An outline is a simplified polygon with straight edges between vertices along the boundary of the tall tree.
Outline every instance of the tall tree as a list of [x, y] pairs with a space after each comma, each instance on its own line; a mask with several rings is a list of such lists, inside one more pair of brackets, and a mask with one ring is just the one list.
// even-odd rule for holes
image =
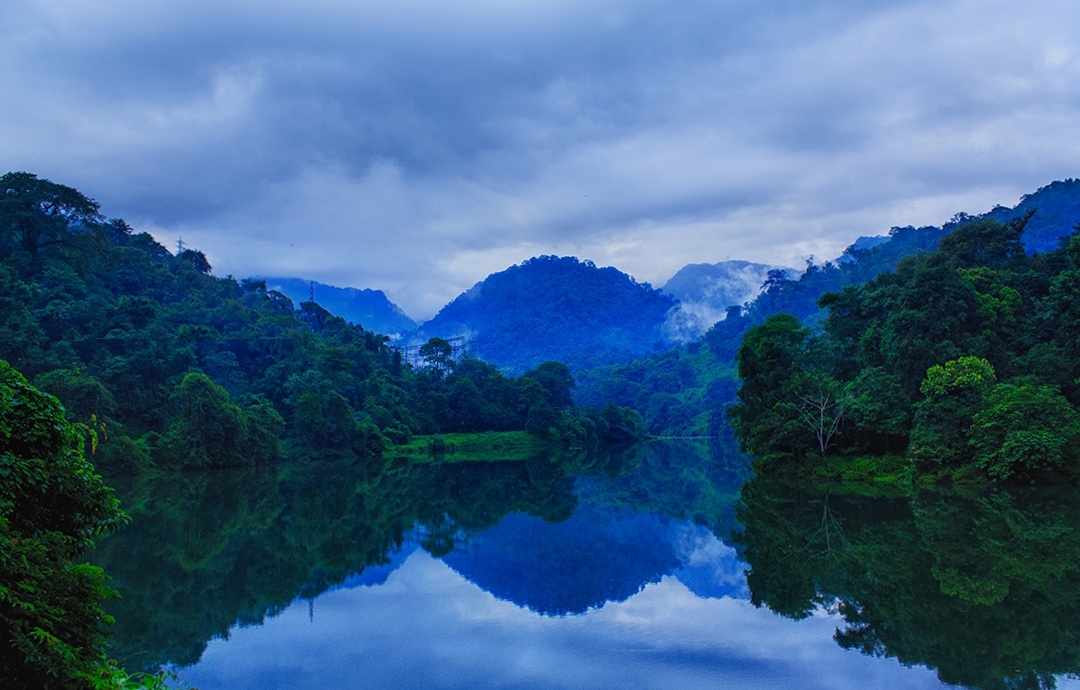
[[0, 177], [0, 248], [10, 249], [13, 245], [35, 256], [41, 247], [64, 241], [73, 227], [98, 224], [103, 220], [98, 203], [72, 188], [39, 178], [33, 174], [25, 172], [11, 172]]

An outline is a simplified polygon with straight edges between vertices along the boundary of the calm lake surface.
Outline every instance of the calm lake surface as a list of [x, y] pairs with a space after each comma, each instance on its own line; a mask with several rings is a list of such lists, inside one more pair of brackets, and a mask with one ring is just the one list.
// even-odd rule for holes
[[112, 653], [130, 668], [172, 667], [182, 682], [202, 688], [430, 687], [435, 688], [783, 688], [1080, 687], [1069, 674], [1080, 671], [1080, 494], [1073, 488], [875, 493], [864, 486], [807, 489], [749, 477], [746, 459], [729, 444], [670, 441], [599, 453], [534, 458], [523, 462], [412, 462], [400, 459], [284, 463], [274, 467], [112, 481], [133, 522], [100, 544], [93, 558], [111, 574], [122, 598], [109, 607], [116, 619]]

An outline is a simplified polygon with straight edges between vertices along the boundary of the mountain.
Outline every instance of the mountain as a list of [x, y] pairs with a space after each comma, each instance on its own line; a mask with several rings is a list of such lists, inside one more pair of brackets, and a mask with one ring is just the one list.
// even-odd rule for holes
[[669, 316], [668, 331], [673, 340], [684, 342], [697, 339], [715, 323], [725, 317], [728, 307], [741, 305], [755, 297], [761, 290], [770, 271], [779, 267], [739, 260], [729, 260], [713, 264], [699, 263], [685, 265], [662, 287], [663, 291], [679, 300], [679, 307]]
[[489, 276], [456, 298], [408, 339], [421, 343], [432, 337], [449, 338], [463, 335], [471, 340], [472, 351], [482, 359], [510, 371], [522, 371], [548, 360], [560, 360], [572, 369], [623, 361], [667, 347], [670, 342], [664, 329], [668, 314], [677, 304], [675, 299], [620, 271], [571, 257], [539, 256]]
[[1058, 242], [1060, 238], [1071, 234], [1080, 220], [1080, 179], [1070, 179], [1056, 181], [1039, 189], [1034, 193], [1021, 197], [1020, 203], [1011, 209], [1003, 206], [998, 206], [983, 215], [1004, 222], [1020, 217], [1033, 210], [1034, 214], [1029, 220], [1022, 237], [1028, 253], [1052, 251], [1058, 247]]
[[370, 331], [395, 337], [414, 330], [419, 325], [399, 307], [388, 299], [381, 290], [344, 288], [298, 278], [278, 277], [260, 277], [270, 290], [276, 290], [285, 295], [297, 305], [310, 301], [314, 291], [314, 301], [333, 315], [338, 316], [353, 324], [360, 325]]
[[443, 559], [452, 569], [494, 596], [549, 616], [580, 614], [611, 601], [624, 601], [640, 591], [646, 584], [658, 582], [682, 565], [673, 548], [670, 521], [649, 513], [640, 513], [625, 507], [619, 508], [583, 503], [565, 520], [555, 524], [521, 513], [507, 515], [496, 525], [471, 537], [467, 548], [446, 554]]
[[903, 259], [935, 251], [942, 239], [971, 222], [986, 219], [1004, 221], [1023, 218], [1033, 209], [1021, 236], [1027, 253], [1042, 253], [1059, 246], [1060, 239], [1071, 235], [1080, 220], [1080, 179], [1054, 182], [1021, 199], [1014, 208], [996, 207], [980, 217], [959, 213], [941, 226], [893, 227], [886, 236], [858, 238], [838, 259], [819, 265], [810, 264], [802, 274], [792, 277], [779, 272], [768, 275], [762, 292], [740, 309], [733, 310], [709, 329], [700, 339], [674, 351], [621, 366], [603, 367], [578, 373], [575, 399], [581, 404], [611, 402], [637, 410], [644, 418], [650, 433], [661, 435], [719, 434], [725, 424], [724, 406], [730, 403], [736, 390], [735, 358], [747, 330], [781, 311], [792, 314], [806, 324], [816, 328], [824, 315], [817, 302], [823, 294], [868, 281], [895, 270]]

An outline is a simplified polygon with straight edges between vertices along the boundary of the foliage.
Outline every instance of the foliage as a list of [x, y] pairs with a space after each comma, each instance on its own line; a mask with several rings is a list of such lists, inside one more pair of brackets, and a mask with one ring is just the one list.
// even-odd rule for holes
[[974, 416], [984, 405], [986, 399], [995, 383], [995, 372], [989, 362], [982, 358], [965, 356], [929, 368], [920, 389], [925, 397], [917, 406], [911, 437], [910, 452], [916, 459], [951, 465], [965, 464], [972, 461], [969, 445], [970, 435], [969, 430]]
[[1075, 613], [1080, 612], [1080, 516], [1075, 487], [1008, 488], [985, 486], [963, 492], [921, 491], [905, 495], [892, 490], [859, 495], [843, 485], [809, 486], [758, 475], [743, 486], [737, 511], [742, 527], [736, 539], [749, 568], [747, 575], [752, 601], [791, 618], [803, 618], [822, 606], [843, 618], [834, 638], [839, 645], [869, 655], [891, 657], [906, 665], [923, 665], [936, 670], [941, 682], [975, 688], [1054, 687], [1054, 676], [1080, 671]]
[[[802, 326], [794, 316], [773, 316], [747, 332], [739, 352], [741, 386], [732, 421], [744, 447], [757, 454], [797, 459], [810, 453], [797, 436], [796, 413], [807, 409], [806, 380], [823, 381], [836, 405], [835, 451], [854, 454], [886, 454], [908, 450], [915, 471], [927, 477], [988, 478], [996, 480], [1056, 481], [1080, 479], [1080, 464], [1074, 451], [1080, 391], [1080, 319], [1076, 315], [1078, 270], [1070, 252], [1080, 245], [1080, 235], [1065, 239], [1060, 250], [1027, 256], [1020, 241], [1031, 213], [1004, 224], [987, 218], [959, 220], [940, 243], [940, 250], [901, 261], [895, 271], [820, 298], [828, 314], [816, 331]], [[818, 430], [832, 429], [822, 417]]]
[[[21, 172], [0, 177], [0, 353], [41, 387], [59, 397], [74, 420], [104, 424], [110, 440], [99, 457], [99, 465], [112, 472], [246, 465], [269, 462], [285, 451], [315, 456], [335, 453], [375, 455], [418, 434], [523, 430], [535, 405], [539, 416], [550, 404], [558, 414], [553, 424], [533, 425], [542, 435], [593, 443], [601, 437], [576, 420], [600, 413], [572, 410], [568, 391], [574, 382], [565, 367], [540, 360], [527, 376], [512, 378], [478, 359], [452, 360], [446, 341], [432, 340], [424, 348], [425, 365], [412, 369], [387, 337], [348, 323], [311, 301], [297, 305], [262, 281], [215, 277], [204, 254], [189, 247], [173, 255], [147, 234], [136, 233], [120, 219], [105, 221], [96, 202], [71, 189]], [[630, 291], [649, 293], [639, 284]]]
[[0, 673], [7, 683], [20, 687], [51, 688], [88, 688], [102, 657], [105, 639], [101, 626], [109, 620], [101, 610], [101, 601], [110, 594], [101, 568], [78, 561], [99, 537], [115, 529], [125, 518], [111, 490], [104, 485], [83, 453], [86, 445], [93, 449], [97, 440], [94, 430], [67, 422], [58, 400], [33, 388], [22, 375], [0, 359], [0, 621]]
[[1080, 459], [1080, 414], [1052, 385], [1032, 383], [1017, 383], [996, 385], [983, 408], [974, 415], [971, 425], [971, 442], [975, 463], [995, 479], [1028, 479], [1075, 466]]

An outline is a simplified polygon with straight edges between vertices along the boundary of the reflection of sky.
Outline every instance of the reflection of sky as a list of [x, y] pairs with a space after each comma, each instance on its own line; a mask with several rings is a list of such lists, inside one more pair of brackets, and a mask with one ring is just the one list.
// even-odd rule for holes
[[735, 549], [718, 540], [712, 532], [703, 526], [677, 523], [671, 527], [673, 549], [683, 566], [674, 574], [679, 581], [700, 598], [717, 598], [725, 596], [746, 599], [750, 596], [745, 577], [746, 564], [738, 559]]
[[[330, 591], [315, 600], [310, 620], [308, 602], [298, 602], [260, 627], [234, 629], [229, 640], [211, 641], [199, 665], [180, 671], [181, 680], [205, 689], [219, 688], [478, 687], [833, 688], [940, 687], [932, 671], [905, 668], [893, 660], [872, 658], [841, 649], [831, 638], [837, 622], [823, 613], [799, 622], [784, 619], [739, 597], [699, 598], [675, 577], [667, 576], [624, 602], [607, 604], [580, 616], [544, 617], [493, 597], [424, 552], [416, 551], [380, 585]], [[735, 562], [724, 546], [688, 532], [684, 544], [691, 544], [687, 569], [723, 580]]]

